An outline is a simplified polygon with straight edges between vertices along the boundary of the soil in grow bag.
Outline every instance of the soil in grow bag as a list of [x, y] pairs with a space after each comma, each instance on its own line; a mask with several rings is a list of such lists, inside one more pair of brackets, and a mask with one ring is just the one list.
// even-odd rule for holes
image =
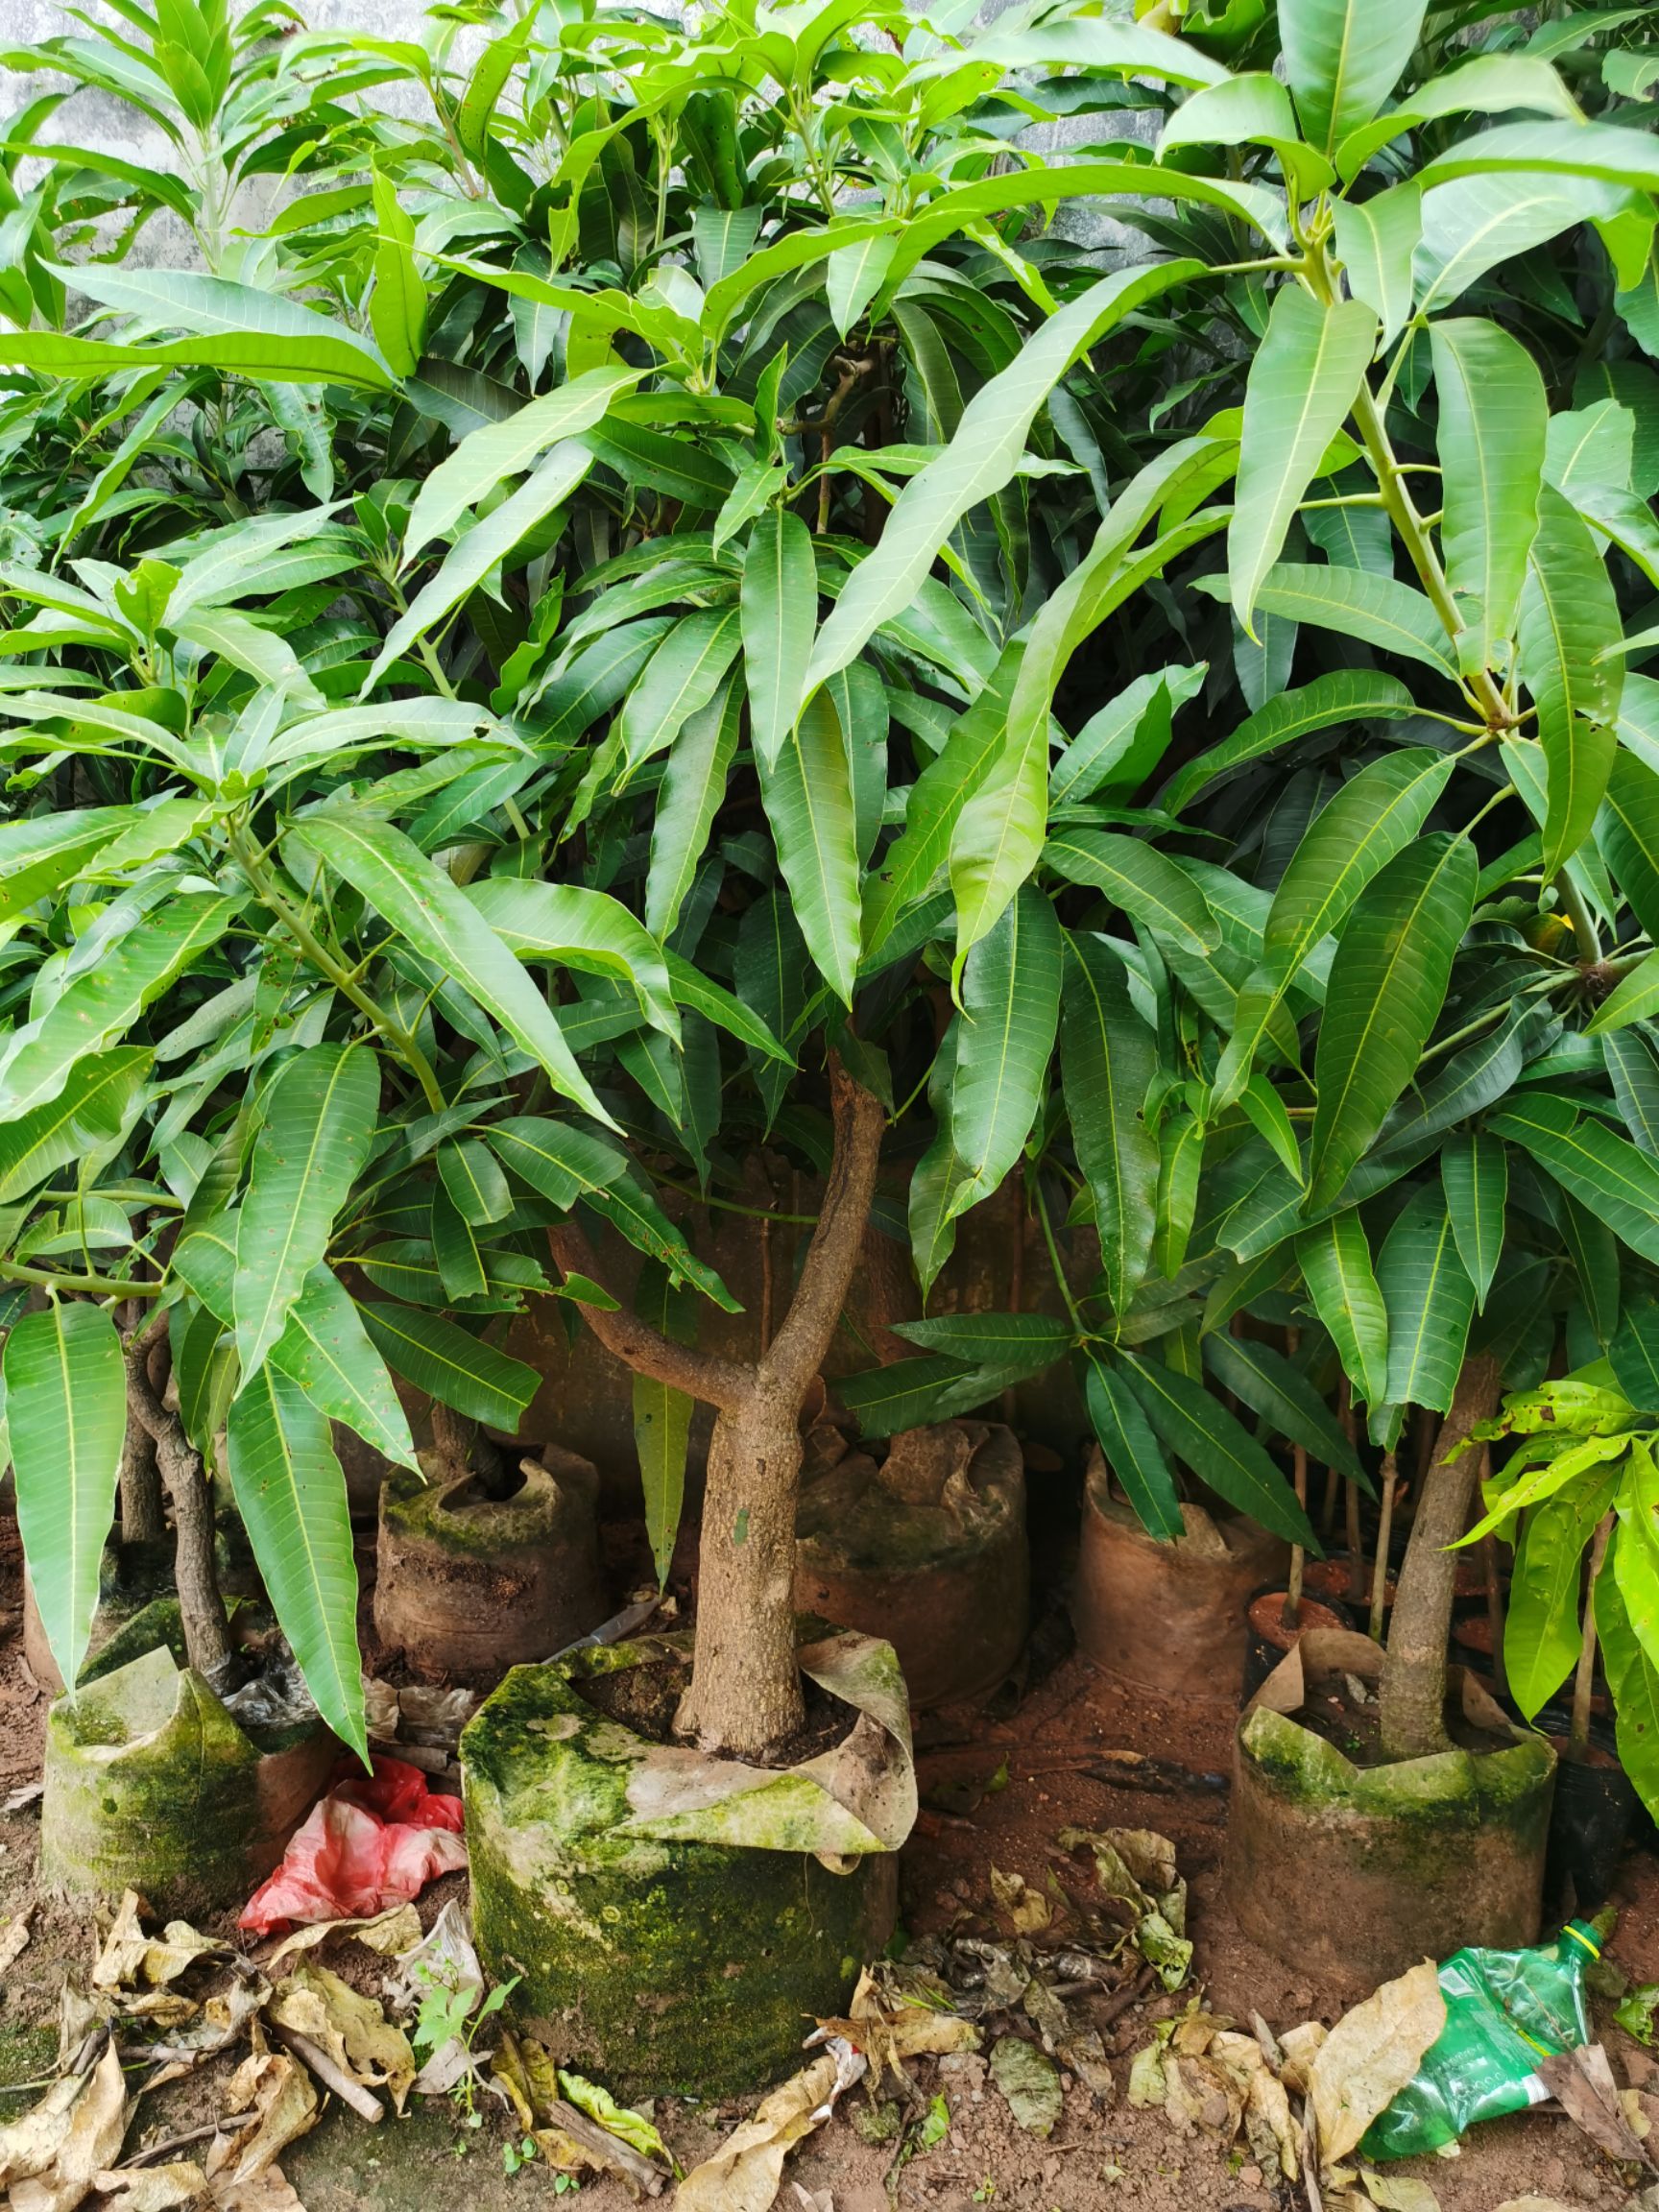
[[[669, 1739], [690, 1659], [686, 1638], [575, 1652], [554, 1666], [517, 1668], [468, 1726], [462, 1747], [475, 1931], [488, 1970], [519, 1977], [508, 2005], [569, 2067], [598, 2073], [624, 2095], [738, 2093], [793, 2069], [811, 2018], [844, 2009], [862, 1963], [886, 1944], [896, 1915], [896, 1850], [915, 1815], [906, 1701], [890, 1646], [844, 1635], [802, 1651], [811, 1692], [805, 1734], [779, 1755], [793, 1764], [774, 1768], [711, 1758]], [[825, 1678], [842, 1680], [854, 1703], [825, 1693]]]
[[1024, 1471], [1019, 1444], [1006, 1427], [950, 1421], [895, 1436], [879, 1461], [867, 1451], [852, 1450], [838, 1431], [821, 1425], [812, 1431], [800, 1503], [795, 1599], [798, 1613], [885, 1638], [895, 1647], [913, 1706], [921, 1709], [988, 1696], [1004, 1680], [1019, 1659], [1029, 1623], [1029, 1563], [1026, 1538]]
[[248, 1639], [238, 1649], [243, 1680], [222, 1698], [187, 1663], [177, 1599], [161, 1599], [125, 1624], [84, 1672], [76, 1695], [56, 1702], [47, 1724], [39, 1874], [44, 1887], [71, 1895], [115, 1897], [131, 1887], [158, 1911], [189, 1915], [242, 1902], [274, 1866], [321, 1790], [343, 1748], [313, 1707], [286, 1647], [237, 1619]]
[[589, 1461], [551, 1447], [515, 1466], [498, 1495], [471, 1472], [427, 1481], [411, 1470], [394, 1470], [381, 1488], [373, 1618], [378, 1638], [421, 1675], [480, 1687], [493, 1685], [514, 1665], [546, 1659], [598, 1624], [608, 1610], [599, 1560], [596, 1515], [599, 1475]]
[[1228, 1843], [1227, 1886], [1240, 1928], [1251, 1940], [1337, 1988], [1364, 1993], [1426, 1956], [1443, 1957], [1470, 1942], [1509, 1948], [1536, 1939], [1556, 1756], [1545, 1740], [1514, 1728], [1495, 1701], [1467, 1674], [1453, 1670], [1445, 1716], [1451, 1748], [1423, 1758], [1385, 1764], [1381, 1756], [1381, 1651], [1366, 1636], [1345, 1631], [1310, 1631], [1265, 1682], [1244, 1714], [1238, 1738]]
[[1255, 1594], [1246, 1607], [1247, 1648], [1243, 1695], [1249, 1698], [1309, 1629], [1350, 1629], [1358, 1625], [1348, 1608], [1334, 1599], [1328, 1601], [1309, 1596], [1305, 1586], [1294, 1624], [1286, 1619], [1287, 1593], [1281, 1583]]

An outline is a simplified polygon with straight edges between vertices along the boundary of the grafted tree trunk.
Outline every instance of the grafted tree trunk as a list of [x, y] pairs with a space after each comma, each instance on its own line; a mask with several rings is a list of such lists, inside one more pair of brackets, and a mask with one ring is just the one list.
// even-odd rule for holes
[[[629, 1311], [582, 1308], [596, 1336], [629, 1366], [715, 1407], [699, 1556], [699, 1606], [692, 1679], [678, 1714], [678, 1731], [710, 1751], [761, 1759], [802, 1726], [805, 1713], [794, 1642], [793, 1589], [801, 1408], [829, 1349], [854, 1274], [875, 1188], [884, 1117], [880, 1103], [831, 1058], [830, 1072], [835, 1148], [820, 1214], [791, 1305], [765, 1353], [754, 1363], [733, 1361], [674, 1343]], [[554, 1258], [564, 1271], [603, 1283], [599, 1261], [580, 1226], [570, 1220], [548, 1231]]]
[[165, 1533], [161, 1485], [154, 1439], [129, 1405], [120, 1476], [120, 1515], [122, 1542], [128, 1546], [159, 1542]]
[[[1457, 1557], [1450, 1549], [1469, 1530], [1472, 1498], [1482, 1455], [1468, 1442], [1475, 1427], [1494, 1415], [1500, 1400], [1501, 1373], [1496, 1359], [1483, 1356], [1464, 1361], [1451, 1407], [1441, 1426], [1417, 1504], [1394, 1606], [1381, 1688], [1382, 1754], [1390, 1762], [1428, 1756], [1450, 1747], [1444, 1722], [1448, 1645]], [[1379, 1558], [1378, 1578], [1386, 1575], [1386, 1561]]]
[[431, 1406], [431, 1431], [434, 1453], [443, 1463], [445, 1475], [457, 1477], [473, 1472], [492, 1498], [509, 1495], [517, 1461], [487, 1434], [481, 1424], [434, 1400]]
[[231, 1670], [231, 1646], [227, 1613], [218, 1584], [212, 1499], [202, 1459], [190, 1441], [179, 1417], [164, 1406], [165, 1377], [158, 1385], [149, 1367], [151, 1358], [166, 1363], [165, 1337], [154, 1327], [130, 1344], [126, 1355], [129, 1431], [135, 1420], [153, 1441], [156, 1465], [173, 1508], [175, 1538], [175, 1577], [188, 1661], [217, 1691], [228, 1687]]

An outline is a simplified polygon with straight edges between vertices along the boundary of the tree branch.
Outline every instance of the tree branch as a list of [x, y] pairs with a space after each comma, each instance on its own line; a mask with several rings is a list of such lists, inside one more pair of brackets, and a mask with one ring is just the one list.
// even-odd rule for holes
[[783, 1390], [798, 1403], [824, 1361], [852, 1282], [875, 1191], [885, 1116], [881, 1102], [849, 1074], [837, 1055], [831, 1054], [830, 1064], [835, 1148], [817, 1225], [787, 1313], [759, 1367], [758, 1380], [762, 1390]]
[[[577, 1301], [581, 1313], [601, 1343], [632, 1369], [726, 1411], [735, 1411], [747, 1401], [755, 1382], [752, 1369], [720, 1356], [672, 1341], [621, 1304], [614, 1311]], [[581, 1275], [606, 1288], [602, 1264], [585, 1232], [572, 1217], [548, 1227], [548, 1240], [553, 1259], [565, 1276]]]

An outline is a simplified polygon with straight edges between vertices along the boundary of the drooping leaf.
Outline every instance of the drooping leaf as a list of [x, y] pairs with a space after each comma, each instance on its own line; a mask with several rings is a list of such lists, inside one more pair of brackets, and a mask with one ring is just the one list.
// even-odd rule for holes
[[228, 1410], [227, 1457], [231, 1486], [266, 1588], [317, 1708], [338, 1736], [369, 1763], [362, 1666], [356, 1632], [357, 1580], [345, 1479], [331, 1443], [327, 1420], [290, 1378], [268, 1362], [241, 1390]]
[[779, 863], [793, 899], [798, 919], [816, 966], [843, 1002], [850, 1005], [858, 970], [861, 928], [860, 870], [851, 764], [839, 718], [828, 689], [814, 692], [793, 728], [784, 733], [772, 767], [760, 766], [762, 799], [777, 843]]
[[1065, 1095], [1079, 1161], [1092, 1194], [1108, 1296], [1119, 1330], [1149, 1262], [1161, 1169], [1158, 1145], [1143, 1112], [1157, 1062], [1156, 1041], [1133, 1006], [1122, 963], [1101, 938], [1076, 931], [1068, 935], [1062, 1022], [1062, 1068]]
[[1373, 1409], [1386, 1402], [1388, 1349], [1388, 1313], [1374, 1269], [1364, 1227], [1358, 1208], [1352, 1206], [1299, 1233], [1295, 1252], [1316, 1312], [1331, 1336], [1355, 1394]]
[[1606, 788], [1616, 747], [1615, 733], [1623, 663], [1608, 648], [1616, 648], [1623, 631], [1611, 582], [1589, 529], [1561, 494], [1545, 486], [1520, 606], [1518, 664], [1537, 709], [1539, 739], [1548, 764], [1548, 810], [1544, 828], [1544, 872], [1551, 877], [1587, 836]]
[[1428, 1185], [1413, 1194], [1386, 1237], [1378, 1259], [1378, 1279], [1388, 1312], [1389, 1343], [1386, 1402], [1394, 1406], [1416, 1405], [1444, 1412], [1451, 1405], [1473, 1317], [1475, 1289], [1459, 1254], [1444, 1191]]
[[440, 1315], [414, 1308], [364, 1301], [358, 1307], [367, 1334], [392, 1368], [414, 1386], [469, 1417], [513, 1433], [541, 1382], [536, 1370], [494, 1350]]
[[1555, 1095], [1520, 1094], [1486, 1124], [1490, 1134], [1518, 1143], [1568, 1192], [1613, 1230], [1623, 1245], [1659, 1264], [1659, 1163], [1593, 1117], [1580, 1117], [1570, 1101]]
[[752, 740], [764, 766], [772, 768], [804, 703], [806, 667], [811, 656], [818, 590], [812, 537], [798, 515], [781, 506], [764, 515], [753, 530], [744, 559], [741, 591], [741, 628]]
[[1332, 1203], [1409, 1080], [1445, 998], [1452, 963], [1471, 916], [1479, 872], [1477, 855], [1468, 839], [1437, 832], [1404, 851], [1371, 881], [1353, 907], [1333, 961], [1314, 1064], [1317, 1099], [1310, 1142], [1308, 1205], [1319, 1209]]
[[252, 1381], [283, 1330], [304, 1280], [325, 1257], [334, 1217], [366, 1163], [379, 1107], [380, 1074], [373, 1053], [360, 1046], [318, 1045], [301, 1052], [283, 1066], [263, 1100], [264, 1118], [253, 1150], [246, 1197], [240, 1213], [232, 1312], [244, 1383]]
[[1513, 636], [1538, 517], [1549, 408], [1542, 378], [1527, 349], [1493, 321], [1461, 318], [1437, 321], [1430, 329], [1440, 411], [1438, 439], [1443, 483], [1442, 550], [1447, 578], [1470, 636], [1469, 663], [1474, 669], [1493, 666], [1498, 646]]
[[1369, 718], [1400, 719], [1416, 711], [1411, 695], [1396, 678], [1374, 672], [1343, 669], [1325, 672], [1305, 685], [1275, 694], [1226, 738], [1187, 762], [1168, 782], [1160, 802], [1169, 813], [1177, 813], [1216, 775], [1242, 762], [1259, 758], [1321, 729]]
[[1085, 1397], [1092, 1426], [1109, 1467], [1148, 1533], [1163, 1540], [1176, 1540], [1185, 1533], [1173, 1475], [1135, 1394], [1112, 1367], [1091, 1353], [1085, 1372]]
[[1287, 74], [1305, 136], [1329, 156], [1347, 136], [1378, 114], [1409, 60], [1422, 29], [1427, 0], [1405, 0], [1402, 6], [1379, 9], [1372, 0], [1280, 0], [1279, 24]]
[[1273, 1433], [1302, 1447], [1316, 1460], [1371, 1488], [1357, 1454], [1311, 1382], [1295, 1363], [1261, 1341], [1214, 1329], [1203, 1337], [1203, 1359], [1221, 1385], [1255, 1412]]
[[1265, 335], [1252, 359], [1247, 380], [1235, 507], [1227, 534], [1232, 606], [1248, 635], [1255, 637], [1254, 616], [1260, 584], [1281, 553], [1291, 518], [1333, 439], [1347, 419], [1376, 348], [1377, 314], [1362, 301], [1348, 299], [1327, 306], [1296, 283], [1286, 283], [1275, 294]]
[[1442, 1180], [1458, 1253], [1475, 1288], [1477, 1309], [1482, 1312], [1503, 1246], [1508, 1182], [1507, 1158], [1502, 1142], [1476, 1128], [1452, 1136], [1441, 1154]]
[[1052, 835], [1044, 849], [1043, 859], [1066, 879], [1098, 889], [1113, 904], [1148, 928], [1185, 944], [1200, 953], [1212, 950], [1220, 940], [1217, 926], [1194, 881], [1154, 846], [1126, 836], [1083, 830], [1069, 830]]
[[1119, 1355], [1122, 1370], [1152, 1427], [1167, 1450], [1186, 1462], [1199, 1478], [1230, 1503], [1267, 1529], [1318, 1554], [1316, 1537], [1288, 1482], [1267, 1454], [1205, 1386], [1173, 1367], [1127, 1351]]
[[949, 1124], [952, 1152], [972, 1180], [958, 1195], [954, 1212], [996, 1190], [1018, 1160], [1043, 1098], [1060, 1015], [1062, 934], [1048, 900], [1033, 885], [1021, 891], [990, 933], [975, 946], [965, 968]]
[[126, 1428], [126, 1374], [121, 1343], [112, 1316], [94, 1305], [55, 1301], [44, 1310], [25, 1314], [13, 1323], [6, 1338], [3, 1364], [6, 1418], [15, 1477], [18, 1525], [40, 1622], [64, 1684], [74, 1686], [84, 1657], [99, 1592], [101, 1559], [112, 1520]]

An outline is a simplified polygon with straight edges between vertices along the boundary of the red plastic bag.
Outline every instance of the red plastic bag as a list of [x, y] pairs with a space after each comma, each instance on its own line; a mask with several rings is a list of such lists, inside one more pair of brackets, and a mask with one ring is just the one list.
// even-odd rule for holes
[[333, 1790], [322, 1799], [291, 1839], [282, 1862], [245, 1907], [238, 1925], [260, 1935], [284, 1933], [291, 1926], [346, 1917], [369, 1917], [394, 1904], [414, 1898], [432, 1879], [467, 1866], [467, 1849], [461, 1839], [463, 1810], [460, 1798], [430, 1793], [424, 1773], [400, 1760], [376, 1756], [369, 1778], [349, 1763], [342, 1767]]

